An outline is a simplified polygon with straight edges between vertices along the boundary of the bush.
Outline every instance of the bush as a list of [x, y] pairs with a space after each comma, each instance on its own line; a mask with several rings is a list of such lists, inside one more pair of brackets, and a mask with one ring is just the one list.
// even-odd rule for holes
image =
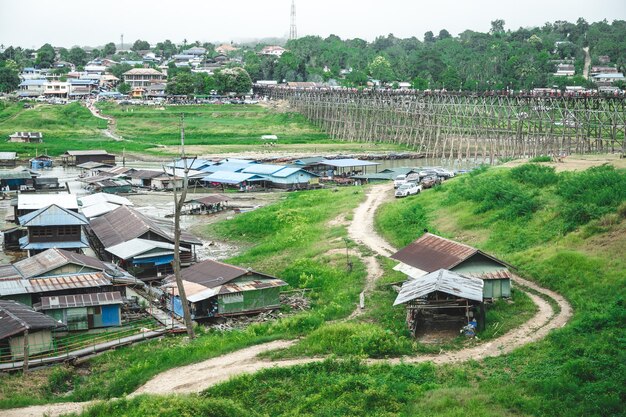
[[535, 164], [525, 164], [518, 167], [511, 169], [510, 174], [512, 178], [521, 183], [538, 187], [545, 187], [557, 183], [558, 177], [554, 168]]

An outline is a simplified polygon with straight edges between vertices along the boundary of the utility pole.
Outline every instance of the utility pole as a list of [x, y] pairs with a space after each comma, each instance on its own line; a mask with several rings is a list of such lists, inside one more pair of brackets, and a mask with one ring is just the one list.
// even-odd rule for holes
[[[185, 155], [184, 140], [184, 114], [181, 114], [180, 122], [181, 138], [181, 147], [180, 151], [184, 169], [182, 189], [179, 197], [176, 182], [176, 167], [173, 168], [173, 190], [175, 206], [174, 219], [174, 260], [173, 267], [180, 300], [182, 305], [184, 320], [188, 335], [190, 339], [195, 339], [195, 334], [185, 291], [181, 276], [180, 255], [180, 238], [181, 234], [180, 221], [181, 212], [186, 198], [188, 187], [188, 175], [189, 169]], [[172, 297], [172, 311], [174, 301]]]

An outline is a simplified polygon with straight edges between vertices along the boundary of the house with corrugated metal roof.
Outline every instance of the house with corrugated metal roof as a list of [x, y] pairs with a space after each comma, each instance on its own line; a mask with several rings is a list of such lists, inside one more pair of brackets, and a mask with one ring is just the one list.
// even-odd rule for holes
[[51, 316], [67, 325], [70, 330], [78, 330], [119, 325], [121, 317], [121, 306], [127, 285], [139, 283], [132, 276], [116, 265], [104, 262], [92, 257], [59, 249], [51, 249], [34, 256], [8, 265], [0, 265], [0, 298], [14, 300], [30, 306]]
[[[49, 316], [36, 311], [29, 307], [16, 301], [6, 300], [0, 300], [0, 357], [5, 358], [9, 357], [13, 360], [24, 358], [24, 354], [33, 355], [45, 352], [54, 349], [54, 344], [52, 331], [66, 326]], [[27, 339], [28, 343], [24, 343]], [[26, 352], [26, 345], [28, 348]]]
[[17, 158], [17, 153], [15, 152], [0, 152], [0, 166], [13, 166], [13, 168], [16, 164]]
[[[206, 260], [181, 271], [181, 276], [193, 319], [234, 316], [244, 314], [250, 314], [280, 308], [280, 288], [289, 284], [270, 275], [212, 260]], [[169, 297], [169, 307], [179, 316], [183, 315], [182, 305], [178, 293], [175, 277], [171, 275], [165, 278], [162, 288]]]
[[429, 233], [425, 234], [404, 248], [392, 255], [391, 258], [400, 262], [394, 269], [407, 275], [409, 280], [418, 278], [441, 269], [446, 269], [467, 276], [476, 277], [484, 280], [483, 295], [485, 299], [494, 299], [511, 296], [511, 278], [510, 265], [476, 248]]
[[115, 165], [115, 155], [110, 154], [104, 150], [69, 150], [60, 156], [64, 165], [79, 165], [88, 162], [98, 162], [111, 165]]
[[[90, 220], [88, 231], [93, 248], [101, 259], [117, 263], [126, 269], [131, 270], [135, 276], [148, 280], [160, 278], [173, 272], [172, 265], [174, 257], [174, 241], [173, 224], [166, 220], [151, 218], [127, 206], [121, 206], [116, 209], [99, 217]], [[196, 260], [195, 247], [203, 243], [185, 230], [181, 234], [180, 251], [181, 266], [186, 267]]]
[[19, 143], [41, 143], [43, 140], [43, 136], [41, 132], [29, 132], [19, 131], [21, 132], [16, 132], [10, 135], [9, 136], [8, 142]]
[[410, 279], [403, 284], [395, 301], [394, 306], [405, 304], [407, 311], [407, 323], [411, 332], [415, 336], [433, 327], [441, 330], [446, 328], [456, 330], [460, 329], [473, 318], [477, 318], [479, 323], [484, 326], [483, 289], [483, 282], [480, 278], [469, 277], [444, 269], [440, 269], [433, 272], [414, 278]]
[[89, 247], [88, 242], [82, 231], [82, 227], [88, 224], [88, 220], [83, 215], [54, 204], [24, 215], [19, 218], [19, 224], [27, 229], [27, 235], [20, 239], [20, 249], [28, 251], [29, 257], [51, 248], [58, 248], [79, 253], [85, 248]]
[[14, 209], [14, 219], [19, 225], [19, 218], [25, 215], [49, 206], [54, 205], [78, 213], [78, 200], [76, 194], [70, 194], [63, 193], [59, 194], [18, 194], [17, 199], [12, 200], [11, 204]]

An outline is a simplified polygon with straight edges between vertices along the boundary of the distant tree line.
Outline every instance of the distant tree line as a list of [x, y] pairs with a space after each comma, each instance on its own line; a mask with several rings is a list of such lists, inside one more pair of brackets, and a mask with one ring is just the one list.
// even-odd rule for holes
[[[598, 64], [600, 56], [608, 55], [620, 72], [626, 72], [626, 21], [620, 20], [589, 23], [581, 18], [574, 23], [563, 21], [549, 22], [540, 27], [510, 30], [503, 19], [495, 19], [486, 33], [467, 30], [454, 37], [445, 29], [426, 32], [421, 40], [416, 37], [400, 39], [391, 34], [378, 37], [371, 43], [357, 38], [344, 40], [334, 35], [328, 37], [308, 36], [286, 42], [287, 52], [278, 57], [258, 54], [264, 44], [246, 45], [229, 55], [240, 58], [244, 69], [253, 81], [261, 80], [334, 82], [348, 86], [362, 86], [372, 79], [385, 83], [410, 82], [415, 89], [444, 88], [450, 90], [526, 89], [535, 87], [591, 84], [581, 77], [553, 77], [557, 60], [566, 60], [575, 64], [576, 74], [582, 74], [584, 63], [584, 47], [589, 46], [593, 64]], [[92, 59], [106, 57], [116, 60], [140, 61], [144, 52], [151, 51], [157, 56], [168, 58], [194, 46], [207, 48], [206, 59], [216, 57], [215, 44], [183, 41], [179, 46], [168, 40], [151, 45], [145, 40], [138, 39], [131, 45], [130, 50], [120, 51], [112, 41], [98, 49], [74, 47], [56, 49], [47, 42], [36, 50], [0, 45], [0, 91], [14, 91], [19, 83], [19, 71], [25, 67], [53, 68], [58, 61], [68, 62], [80, 69]], [[174, 68], [169, 81], [175, 83], [171, 90], [182, 91], [204, 92], [222, 88], [234, 77], [236, 87], [242, 91], [248, 80], [238, 69], [234, 75], [228, 71], [213, 76], [193, 74]], [[133, 66], [122, 63], [111, 70], [118, 78]], [[60, 74], [70, 71], [67, 66], [60, 66], [53, 71]]]

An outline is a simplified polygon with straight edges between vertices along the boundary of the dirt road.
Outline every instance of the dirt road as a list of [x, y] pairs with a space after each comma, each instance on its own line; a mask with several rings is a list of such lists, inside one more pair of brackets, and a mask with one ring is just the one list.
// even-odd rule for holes
[[[526, 323], [491, 341], [458, 351], [442, 352], [436, 355], [421, 355], [389, 359], [372, 359], [365, 361], [370, 364], [381, 363], [415, 363], [431, 361], [437, 364], [457, 363], [469, 360], [478, 360], [507, 353], [521, 346], [541, 339], [547, 335], [550, 330], [564, 326], [572, 315], [572, 309], [568, 302], [560, 295], [521, 278], [515, 276], [514, 281], [521, 289], [530, 288], [542, 296], [529, 292], [528, 295], [538, 307], [537, 313]], [[324, 360], [320, 357], [273, 361], [257, 358], [260, 353], [292, 346], [297, 341], [275, 341], [244, 349], [198, 363], [170, 370], [158, 375], [134, 392], [131, 396], [144, 393], [157, 394], [176, 394], [195, 393], [239, 375], [255, 372], [267, 368], [299, 365]], [[396, 250], [386, 242], [373, 229], [373, 218], [376, 210], [391, 194], [391, 185], [385, 184], [370, 188], [367, 198], [355, 211], [353, 219], [348, 229], [351, 238], [363, 244], [376, 253], [387, 256]], [[1, 411], [1, 416], [12, 417], [41, 416], [45, 413], [51, 417], [74, 411], [78, 411], [87, 403], [65, 403], [55, 405], [31, 407]], [[376, 266], [367, 261], [368, 268], [373, 268], [368, 277], [366, 288], [372, 289], [379, 272], [375, 256], [363, 258], [373, 260]], [[546, 299], [551, 299], [559, 305], [559, 312], [555, 311]]]

